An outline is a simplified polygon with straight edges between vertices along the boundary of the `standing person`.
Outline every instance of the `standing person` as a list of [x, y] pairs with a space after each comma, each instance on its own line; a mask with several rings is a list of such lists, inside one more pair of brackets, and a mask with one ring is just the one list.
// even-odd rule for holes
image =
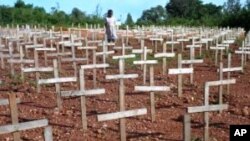
[[114, 16], [113, 17], [113, 12], [110, 8], [110, 10], [108, 10], [107, 15], [105, 18], [105, 25], [106, 31], [107, 41], [110, 42], [115, 42], [116, 38], [117, 40], [116, 29], [116, 20]]

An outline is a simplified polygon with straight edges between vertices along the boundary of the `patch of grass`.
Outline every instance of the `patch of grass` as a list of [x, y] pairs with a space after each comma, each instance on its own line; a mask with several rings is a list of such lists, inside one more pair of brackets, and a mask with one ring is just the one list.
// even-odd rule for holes
[[136, 53], [135, 58], [130, 58], [125, 60], [126, 69], [127, 68], [133, 68], [137, 66], [132, 63], [137, 60], [141, 60], [141, 55], [137, 54]]
[[202, 55], [199, 55], [195, 56], [195, 59], [203, 59], [204, 56]]
[[29, 85], [35, 87], [36, 87], [36, 81], [34, 80], [28, 80]]
[[118, 65], [118, 60], [115, 60], [111, 58], [108, 58], [106, 61], [112, 66]]
[[156, 58], [155, 59], [154, 54], [150, 54], [147, 56], [147, 60], [157, 60], [159, 64], [160, 63], [162, 62], [162, 58]]
[[40, 73], [40, 77], [43, 79], [50, 78], [54, 78], [54, 73], [52, 72], [48, 73]]
[[244, 37], [242, 36], [237, 38], [236, 38], [235, 42], [237, 46], [242, 46], [242, 42], [244, 39]]
[[15, 86], [18, 85], [22, 84], [22, 82], [21, 75], [17, 74], [13, 76], [10, 76], [10, 77], [12, 80], [10, 84]]
[[203, 59], [208, 58], [206, 59], [214, 60], [214, 56], [212, 51], [210, 50], [207, 50], [203, 51], [201, 56], [196, 56], [200, 58], [195, 58], [198, 59]]
[[5, 86], [5, 82], [0, 80], [0, 86]]
[[228, 50], [224, 50], [223, 55], [224, 53], [223, 57], [225, 58], [228, 58], [228, 54], [230, 53], [233, 54], [234, 52], [230, 47]]

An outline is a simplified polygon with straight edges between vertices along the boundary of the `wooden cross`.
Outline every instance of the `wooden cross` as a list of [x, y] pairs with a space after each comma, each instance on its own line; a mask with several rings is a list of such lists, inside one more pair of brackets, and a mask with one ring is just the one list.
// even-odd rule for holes
[[[103, 50], [103, 52], [97, 52], [96, 54], [97, 56], [101, 56], [102, 54], [103, 60], [103, 64], [106, 64], [106, 60], [108, 57], [108, 55], [116, 53], [113, 51], [108, 51], [108, 47], [106, 46], [108, 46], [105, 42], [104, 40], [102, 44]], [[106, 68], [104, 68], [104, 73], [106, 73]]]
[[35, 128], [45, 127], [45, 130], [44, 135], [45, 141], [51, 141], [53, 140], [52, 133], [52, 129], [49, 125], [48, 127], [48, 120], [46, 119], [32, 121], [20, 123], [18, 121], [18, 116], [17, 103], [20, 103], [20, 99], [19, 98], [17, 99], [15, 94], [14, 93], [10, 93], [12, 94], [9, 94], [9, 99], [7, 100], [2, 100], [0, 103], [3, 105], [10, 105], [11, 115], [12, 124], [5, 125], [1, 125], [0, 128], [0, 135], [3, 134], [13, 133], [14, 141], [19, 141], [21, 140], [20, 131], [27, 130]]
[[124, 36], [126, 38], [125, 45], [128, 46], [129, 41], [129, 37], [134, 37], [130, 34], [129, 33], [129, 28], [127, 24], [126, 29], [126, 34], [124, 35], [123, 33], [122, 38], [122, 44], [124, 44]]
[[[120, 126], [121, 137], [120, 140], [122, 141], [126, 141], [126, 136], [125, 125], [125, 118], [130, 117], [138, 116], [147, 114], [147, 109], [145, 108], [141, 108], [143, 109], [138, 109], [132, 110], [122, 111], [113, 113], [98, 115], [97, 117], [99, 122], [100, 121], [106, 121], [111, 120], [120, 119], [120, 123], [124, 123], [124, 126]], [[123, 120], [124, 122], [122, 122]]]
[[88, 63], [89, 65], [89, 50], [92, 50], [92, 54], [93, 60], [91, 61], [95, 62], [96, 60], [96, 53], [97, 47], [95, 46], [86, 46], [84, 47], [79, 47], [76, 49], [81, 50], [85, 50], [86, 52], [87, 65]]
[[[16, 101], [17, 101], [16, 98], [16, 94], [12, 93], [10, 94], [9, 95], [9, 104], [11, 112], [11, 116], [12, 124], [18, 124], [18, 113]], [[20, 140], [20, 134], [19, 132], [15, 132], [13, 133], [14, 139], [15, 140]]]
[[13, 47], [9, 46], [8, 45], [9, 49], [5, 48], [1, 48], [0, 52], [1, 62], [1, 68], [4, 69], [5, 68], [5, 64], [4, 60], [5, 58], [9, 59], [13, 58], [11, 59], [18, 58], [20, 57], [20, 54], [12, 54], [14, 53], [9, 51], [10, 47], [12, 50], [12, 48]]
[[[198, 47], [199, 47], [200, 49], [201, 45], [196, 45], [192, 44], [194, 45], [187, 45], [187, 48], [190, 48], [190, 60], [182, 60], [181, 63], [184, 64], [189, 64], [191, 69], [192, 68], [195, 67], [192, 65], [199, 63], [203, 63], [203, 59], [195, 59], [195, 48]], [[191, 73], [190, 76], [190, 83], [193, 84], [193, 73]]]
[[[214, 81], [206, 82], [205, 85], [204, 105], [205, 106], [202, 106], [188, 107], [187, 112], [190, 113], [198, 113], [203, 112], [204, 114], [204, 120], [205, 124], [204, 133], [204, 141], [209, 141], [209, 112], [216, 111], [220, 111], [224, 110], [228, 108], [228, 105], [226, 104], [213, 105], [209, 105], [209, 90], [210, 86], [215, 86], [222, 85], [233, 84], [236, 82], [235, 79], [228, 79], [230, 80]], [[190, 119], [189, 115], [185, 115], [184, 119], [184, 123], [187, 123], [185, 124], [184, 125], [184, 130], [188, 132], [184, 132], [184, 141], [190, 141], [191, 137], [190, 132], [191, 134], [190, 123]]]
[[[96, 64], [95, 58], [92, 65], [82, 65], [81, 68], [85, 70], [86, 69], [93, 69], [93, 83], [95, 89], [97, 85], [96, 84], [96, 69], [101, 68], [105, 68], [109, 67], [109, 64]], [[94, 52], [93, 57], [95, 54]]]
[[[10, 105], [9, 99], [0, 99], [0, 106], [6, 105]], [[16, 104], [22, 103], [21, 102], [20, 98], [17, 98], [16, 100]]]
[[132, 50], [134, 48], [131, 46], [125, 46], [124, 42], [121, 47], [116, 46], [118, 47], [113, 47], [114, 50], [122, 50], [122, 55], [125, 55], [126, 53], [125, 54], [126, 50]]
[[192, 44], [190, 45], [185, 46], [188, 48], [190, 48], [190, 52], [191, 50], [195, 50], [195, 48], [199, 48], [200, 50], [199, 49], [200, 53], [199, 51], [201, 57], [202, 53], [202, 42], [200, 41], [195, 41], [199, 39], [199, 37], [191, 37], [192, 41]]
[[35, 48], [34, 53], [35, 67], [33, 68], [22, 68], [22, 70], [24, 73], [28, 73], [35, 72], [36, 76], [36, 81], [37, 93], [40, 93], [40, 84], [39, 86], [38, 81], [40, 76], [40, 72], [52, 72], [53, 70], [53, 68], [51, 67], [39, 67], [39, 62], [38, 51], [55, 51], [55, 48]]
[[220, 50], [220, 61], [224, 60], [223, 59], [223, 51], [230, 46], [227, 44], [216, 44], [216, 47], [210, 47], [211, 50], [215, 50], [215, 65], [219, 64], [218, 63], [218, 50]]
[[182, 74], [188, 74], [193, 73], [193, 68], [182, 68], [182, 58], [181, 54], [178, 54], [178, 68], [176, 69], [169, 69], [168, 75], [169, 74], [177, 74], [178, 76], [178, 95], [179, 97], [182, 96]]
[[181, 43], [182, 49], [183, 52], [184, 50], [184, 43], [189, 41], [189, 39], [183, 37], [179, 39], [177, 39], [177, 42]]
[[175, 53], [167, 53], [166, 50], [167, 50], [166, 43], [164, 43], [163, 46], [163, 53], [158, 53], [153, 56], [156, 58], [162, 58], [163, 66], [162, 64], [163, 72], [164, 76], [167, 72], [167, 71], [166, 67], [167, 63], [166, 60], [167, 62], [166, 58], [173, 57], [175, 56]]
[[[43, 40], [43, 44], [45, 48], [53, 48], [53, 42], [52, 41], [56, 42], [54, 41], [58, 38], [56, 37], [52, 37], [52, 35], [49, 36], [51, 37], [47, 38], [44, 38]], [[47, 60], [48, 54], [47, 56], [47, 52], [45, 49], [44, 54], [45, 66], [49, 65], [48, 64]], [[50, 47], [47, 47], [47, 43], [46, 45], [47, 42], [45, 41], [49, 40], [50, 42]], [[53, 33], [49, 33], [51, 34]], [[58, 47], [57, 49], [59, 49]]]
[[162, 45], [163, 39], [164, 38], [159, 38], [153, 37], [149, 39], [151, 40], [150, 41], [154, 42], [154, 52], [157, 52], [158, 49], [157, 42], [160, 42]]
[[25, 55], [28, 59], [29, 57], [29, 50], [32, 49], [34, 50], [36, 48], [41, 48], [46, 47], [42, 44], [36, 44], [32, 45], [25, 45], [25, 53], [26, 53]]
[[[243, 69], [242, 67], [231, 67], [231, 53], [229, 53], [228, 56], [228, 64], [227, 68], [223, 68], [223, 64], [221, 61], [220, 66], [219, 73], [220, 75], [219, 76], [221, 81], [223, 78], [223, 72], [227, 72], [227, 79], [230, 79], [231, 72], [240, 71], [244, 70]], [[230, 89], [230, 85], [227, 85], [227, 94], [229, 94]], [[223, 90], [221, 87], [221, 92]]]
[[[244, 68], [244, 67], [246, 63], [246, 59], [247, 57], [246, 56], [250, 54], [250, 51], [248, 51], [246, 45], [245, 47], [245, 43], [243, 40], [242, 45], [243, 46], [234, 52], [237, 54], [241, 54], [241, 67]], [[245, 70], [243, 68], [242, 72]]]
[[167, 44], [165, 45], [171, 45], [171, 51], [173, 54], [174, 50], [174, 45], [179, 44], [179, 42], [178, 41], [174, 41], [174, 30], [169, 30], [170, 33], [171, 31], [171, 41], [164, 42]]
[[146, 114], [146, 109], [135, 110], [129, 111], [125, 111], [125, 92], [124, 79], [135, 78], [139, 77], [138, 76], [138, 74], [126, 74], [124, 73], [125, 67], [124, 69], [125, 64], [124, 61], [126, 56], [121, 56], [116, 58], [119, 59], [119, 74], [117, 75], [106, 75], [106, 79], [118, 79], [120, 80], [119, 89], [119, 106], [120, 112], [116, 113], [100, 115], [98, 115], [98, 121], [102, 121], [116, 119], [120, 118], [120, 125], [121, 139], [122, 141], [126, 141], [125, 121], [124, 117], [134, 116], [139, 115]]
[[[11, 60], [14, 60], [14, 56], [15, 57], [13, 53], [14, 52], [13, 47], [13, 43], [11, 42], [10, 41], [8, 45], [9, 47], [9, 58], [11, 58], [7, 61], [10, 63], [11, 72], [11, 76], [14, 76], [15, 75], [14, 66], [14, 61]], [[18, 57], [20, 57], [20, 54], [17, 54]]]
[[206, 49], [207, 51], [209, 47], [209, 43], [213, 42], [215, 40], [212, 38], [201, 38], [201, 42], [206, 44]]
[[[136, 65], [139, 64], [143, 65], [143, 83], [145, 86], [146, 82], [147, 67], [148, 62], [149, 64], [153, 63], [151, 61], [147, 61], [147, 53], [152, 53], [152, 49], [147, 49], [147, 47], [144, 47], [143, 50], [138, 49], [140, 50], [135, 49], [137, 50], [132, 50], [132, 53], [138, 53], [142, 55], [143, 57], [144, 58], [140, 61], [136, 61], [132, 62]], [[155, 62], [154, 60], [153, 62]]]
[[94, 68], [105, 67], [109, 65], [107, 64], [100, 64], [96, 65], [88, 65], [82, 66], [79, 73], [80, 79], [80, 90], [78, 91], [62, 91], [61, 94], [62, 97], [79, 97], [80, 95], [81, 99], [81, 109], [82, 121], [82, 125], [84, 130], [87, 130], [87, 117], [86, 112], [87, 114], [86, 105], [86, 96], [94, 96], [98, 95], [103, 94], [105, 93], [105, 89], [98, 89], [86, 90], [85, 87], [84, 70], [84, 69], [89, 68]]
[[85, 61], [88, 59], [84, 58], [76, 58], [76, 55], [75, 48], [78, 47], [82, 46], [82, 43], [78, 42], [80, 43], [74, 43], [74, 40], [71, 34], [71, 42], [69, 43], [64, 44], [65, 47], [69, 47], [71, 48], [72, 56], [71, 58], [62, 58], [62, 60], [60, 61], [65, 62], [73, 62], [74, 74], [75, 78], [77, 75], [77, 64], [75, 63]]
[[75, 82], [77, 81], [77, 78], [75, 77], [63, 77], [59, 78], [58, 66], [57, 61], [56, 59], [53, 59], [53, 66], [54, 74], [54, 78], [46, 79], [39, 79], [38, 81], [38, 85], [45, 84], [55, 84], [57, 97], [57, 106], [60, 110], [62, 108], [61, 99], [61, 90], [60, 83]]
[[154, 71], [153, 64], [155, 64], [158, 62], [151, 64], [150, 67], [150, 86], [135, 86], [135, 91], [150, 92], [150, 96], [151, 110], [151, 119], [153, 123], [155, 120], [155, 97], [154, 92], [170, 91], [170, 88], [166, 86], [155, 86], [154, 83]]
[[[33, 59], [24, 59], [24, 55], [23, 48], [24, 47], [20, 46], [20, 59], [12, 59], [12, 58], [8, 60], [9, 63], [13, 63], [20, 64], [21, 72], [21, 79], [23, 83], [24, 81], [24, 71], [23, 73], [22, 68], [24, 68], [24, 64], [34, 64], [35, 62], [35, 60]], [[11, 69], [13, 69], [12, 67]]]
[[4, 56], [3, 58], [4, 53], [2, 52], [8, 52], [8, 49], [5, 48], [5, 45], [2, 44], [2, 39], [0, 36], [0, 52], [1, 64], [1, 68], [4, 69], [5, 68], [4, 61]]
[[[50, 53], [46, 55], [49, 57], [56, 57], [58, 61], [58, 65], [60, 71], [61, 69], [61, 61], [64, 55], [65, 56], [72, 56], [72, 52], [70, 51], [68, 52], [64, 51], [64, 45], [65, 43], [69, 43], [69, 41], [62, 41], [54, 43], [56, 44], [56, 51], [58, 52], [54, 53]], [[62, 47], [62, 51], [60, 51], [60, 44]]]

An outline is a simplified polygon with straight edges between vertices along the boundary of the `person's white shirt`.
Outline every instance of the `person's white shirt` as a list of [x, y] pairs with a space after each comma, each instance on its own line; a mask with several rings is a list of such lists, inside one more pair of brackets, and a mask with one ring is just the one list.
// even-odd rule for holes
[[[116, 21], [115, 17], [106, 17], [106, 21], [110, 28], [110, 31], [113, 36], [111, 36], [115, 39], [117, 39], [116, 30]], [[107, 28], [106, 30], [108, 30]]]

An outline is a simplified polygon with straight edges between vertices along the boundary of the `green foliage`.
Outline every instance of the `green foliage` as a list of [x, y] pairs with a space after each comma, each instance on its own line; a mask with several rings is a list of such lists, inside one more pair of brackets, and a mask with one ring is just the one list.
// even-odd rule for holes
[[233, 14], [238, 13], [241, 9], [241, 7], [240, 0], [228, 0], [227, 3], [224, 4], [224, 8], [225, 12], [230, 13], [228, 14]]
[[137, 60], [141, 60], [141, 55], [137, 54], [136, 53], [135, 58], [130, 58], [125, 60], [126, 68], [134, 68], [137, 66], [132, 63]]
[[155, 7], [152, 7], [152, 8], [148, 10], [144, 10], [141, 17], [137, 20], [137, 24], [142, 25], [150, 25], [154, 24], [156, 25], [160, 25], [164, 24], [164, 22], [167, 16], [167, 14], [164, 8], [160, 5], [159, 5]]
[[127, 16], [125, 23], [127, 25], [130, 27], [132, 27], [134, 24], [134, 22], [130, 13], [128, 13]]
[[13, 7], [6, 6], [4, 5], [0, 5], [0, 25], [13, 24], [29, 24], [33, 25], [35, 24], [39, 24], [43, 26], [48, 25], [65, 26], [69, 26], [73, 24], [75, 25], [88, 23], [91, 24], [98, 24], [103, 25], [103, 19], [100, 15], [101, 10], [98, 4], [94, 15], [88, 15], [84, 12], [77, 8], [73, 8], [71, 13], [67, 14], [63, 11], [59, 10], [59, 8], [53, 7], [51, 7], [51, 11], [50, 13], [46, 13], [45, 9], [41, 7], [35, 7], [34, 8], [32, 4], [27, 4], [22, 0], [17, 0]]
[[168, 13], [170, 17], [190, 18], [198, 19], [199, 18], [202, 16], [202, 4], [201, 0], [184, 0], [186, 1], [180, 0], [170, 0], [170, 2], [165, 6], [166, 10]]
[[[245, 6], [241, 6], [240, 0], [229, 0], [222, 6], [217, 6], [211, 3], [203, 4], [201, 0], [170, 0], [165, 7], [160, 5], [153, 7], [144, 10], [140, 18], [134, 23], [131, 13], [128, 13], [126, 21], [121, 27], [124, 28], [127, 24], [131, 27], [135, 26], [135, 24], [148, 26], [153, 25], [170, 25], [175, 26], [179, 25], [190, 26], [206, 26], [229, 27], [243, 27], [247, 32], [250, 28], [250, 0], [246, 0]], [[63, 26], [65, 27], [73, 25], [95, 24], [104, 25], [104, 21], [101, 15], [102, 10], [99, 4], [97, 5], [95, 10], [93, 14], [87, 14], [83, 11], [77, 8], [73, 8], [70, 14], [68, 14], [61, 10], [57, 7], [51, 7], [51, 12], [47, 13], [44, 8], [40, 7], [35, 7], [31, 4], [27, 4], [22, 0], [17, 0], [13, 7], [6, 6], [4, 5], [0, 5], [0, 25], [12, 24], [14, 25], [19, 24], [30, 24], [32, 25], [39, 24], [42, 26], [49, 26], [53, 25], [58, 26]]]
[[13, 75], [15, 76], [10, 76], [10, 77], [12, 80], [10, 84], [14, 86], [22, 84], [21, 75]]
[[222, 6], [217, 6], [211, 3], [203, 4], [201, 0], [171, 0], [166, 4], [165, 9], [160, 6], [154, 7], [143, 11], [142, 16], [137, 20], [137, 24], [142, 25], [148, 26], [153, 25], [167, 25], [176, 26], [180, 25], [189, 26], [206, 26], [213, 27], [211, 26], [224, 27], [243, 27], [247, 32], [250, 28], [250, 0], [246, 0], [246, 5], [241, 7], [240, 0], [229, 0]]

